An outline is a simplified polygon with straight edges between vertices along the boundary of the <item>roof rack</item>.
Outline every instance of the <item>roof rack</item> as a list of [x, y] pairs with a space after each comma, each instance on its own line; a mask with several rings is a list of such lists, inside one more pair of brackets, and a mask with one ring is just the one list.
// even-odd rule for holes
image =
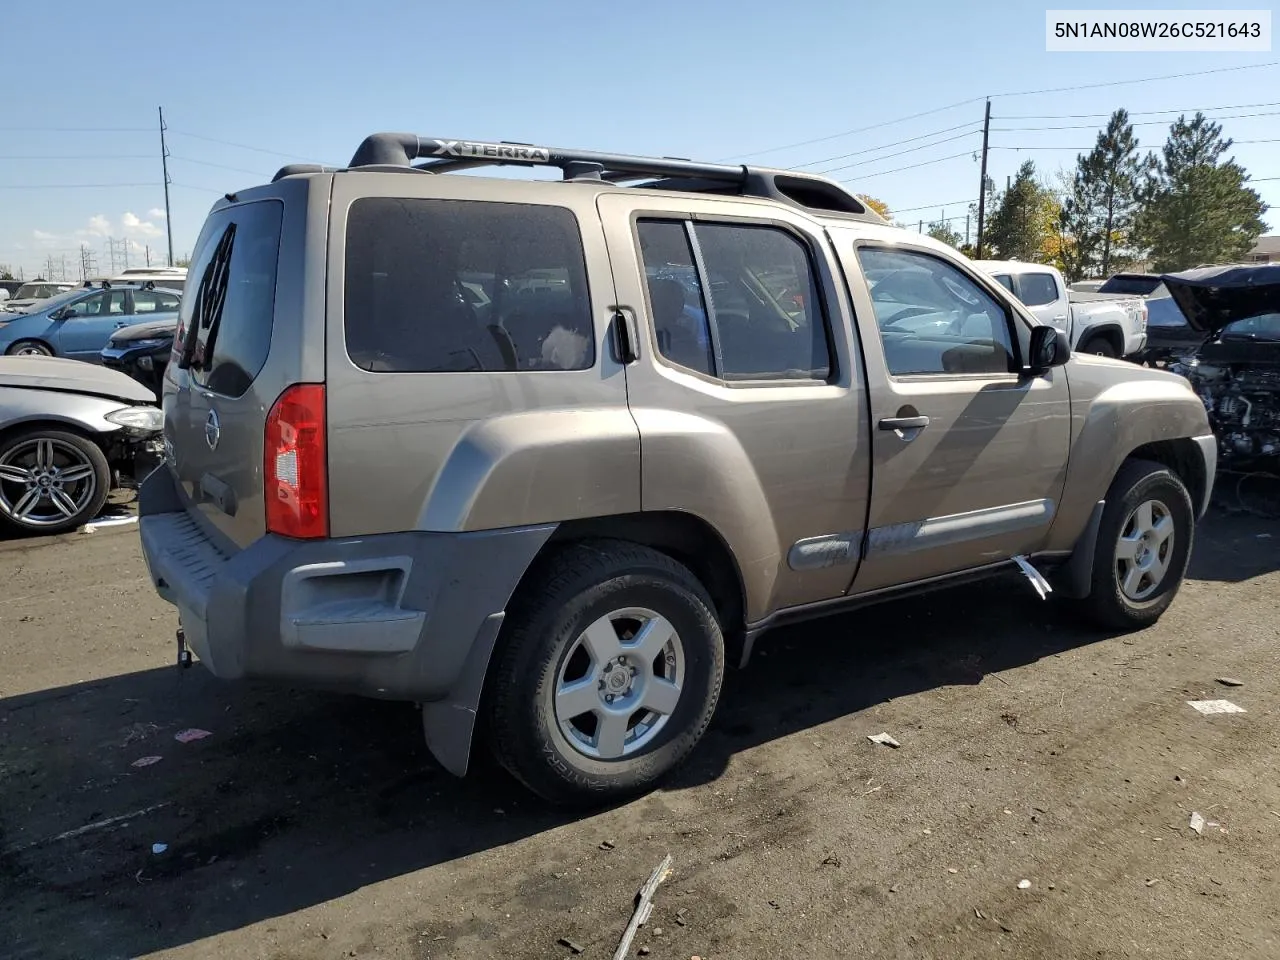
[[[750, 166], [699, 162], [681, 158], [653, 157], [546, 147], [520, 142], [489, 142], [427, 137], [400, 133], [373, 133], [360, 144], [347, 169], [413, 171], [442, 174], [489, 166], [549, 166], [561, 169], [564, 181], [596, 181], [655, 189], [762, 197], [810, 210], [880, 223], [885, 221], [857, 197], [832, 180], [807, 173]], [[338, 168], [293, 163], [280, 169], [272, 181], [297, 173], [338, 172]]]

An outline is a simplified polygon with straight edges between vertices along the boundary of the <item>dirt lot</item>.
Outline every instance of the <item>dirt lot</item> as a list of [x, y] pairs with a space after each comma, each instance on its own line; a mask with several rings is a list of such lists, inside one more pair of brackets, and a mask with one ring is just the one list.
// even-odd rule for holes
[[[1280, 957], [1280, 782], [1276, 775], [1280, 681], [1280, 524], [1216, 511], [1201, 529], [1191, 580], [1158, 628], [1113, 638], [1072, 627], [1017, 579], [916, 599], [772, 636], [750, 670], [730, 677], [715, 726], [682, 775], [662, 792], [577, 820], [547, 809], [492, 771], [460, 783], [429, 762], [411, 707], [294, 691], [236, 687], [173, 666], [173, 612], [150, 591], [133, 530], [0, 545], [0, 957], [25, 958], [563, 958], [565, 936], [589, 959], [611, 957], [639, 886], [668, 851], [676, 864], [638, 941], [653, 958], [908, 957], [967, 958]], [[1247, 708], [1247, 714], [1200, 716], [1185, 701], [1223, 696]], [[184, 745], [173, 735], [193, 726], [213, 735]], [[903, 743], [896, 751], [865, 739], [884, 730]], [[1210, 822], [1201, 836], [1187, 828], [1193, 810]]]

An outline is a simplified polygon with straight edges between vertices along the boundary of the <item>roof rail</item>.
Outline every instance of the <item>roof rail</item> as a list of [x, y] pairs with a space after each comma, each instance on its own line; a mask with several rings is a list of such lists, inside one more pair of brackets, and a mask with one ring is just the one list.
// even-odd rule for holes
[[[688, 159], [607, 153], [549, 147], [513, 142], [488, 142], [426, 137], [401, 133], [371, 134], [361, 143], [349, 164], [349, 168], [423, 171], [439, 175], [487, 166], [547, 166], [560, 168], [566, 181], [601, 181], [657, 189], [763, 197], [806, 209], [880, 223], [884, 220], [849, 191], [830, 179], [806, 173], [749, 166], [692, 161]], [[282, 168], [274, 179], [300, 173], [333, 172], [335, 168], [296, 164]]]

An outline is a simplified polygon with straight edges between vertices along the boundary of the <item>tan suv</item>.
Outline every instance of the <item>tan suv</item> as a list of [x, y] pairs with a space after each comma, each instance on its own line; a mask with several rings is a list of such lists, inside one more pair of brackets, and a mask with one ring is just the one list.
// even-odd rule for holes
[[[1215, 473], [1215, 447], [1202, 404], [1181, 377], [1099, 357], [1071, 356], [1064, 339], [948, 246], [888, 225], [835, 183], [808, 175], [739, 166], [384, 134], [367, 138], [346, 170], [288, 166], [271, 183], [230, 194], [213, 207], [197, 243], [163, 396], [167, 462], [144, 483], [140, 534], [156, 589], [179, 608], [179, 660], [193, 652], [218, 677], [269, 679], [420, 703], [429, 748], [450, 772], [466, 772], [476, 732], [523, 783], [552, 800], [601, 800], [648, 788], [696, 745], [715, 709], [726, 661], [743, 663], [765, 629], [961, 579], [1019, 569], [1118, 630], [1156, 620], [1176, 595]], [[446, 174], [500, 163], [559, 167], [564, 179], [532, 181]]]

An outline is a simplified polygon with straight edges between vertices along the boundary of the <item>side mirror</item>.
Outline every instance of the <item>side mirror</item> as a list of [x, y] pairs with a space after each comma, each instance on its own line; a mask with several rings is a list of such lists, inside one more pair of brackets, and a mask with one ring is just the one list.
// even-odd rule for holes
[[55, 321], [59, 321], [67, 317], [68, 313], [68, 308], [61, 308], [49, 315], [50, 320]]
[[1068, 362], [1071, 352], [1065, 333], [1051, 326], [1043, 325], [1032, 328], [1031, 332], [1028, 367], [1033, 374], [1040, 374], [1054, 367], [1061, 366]]

